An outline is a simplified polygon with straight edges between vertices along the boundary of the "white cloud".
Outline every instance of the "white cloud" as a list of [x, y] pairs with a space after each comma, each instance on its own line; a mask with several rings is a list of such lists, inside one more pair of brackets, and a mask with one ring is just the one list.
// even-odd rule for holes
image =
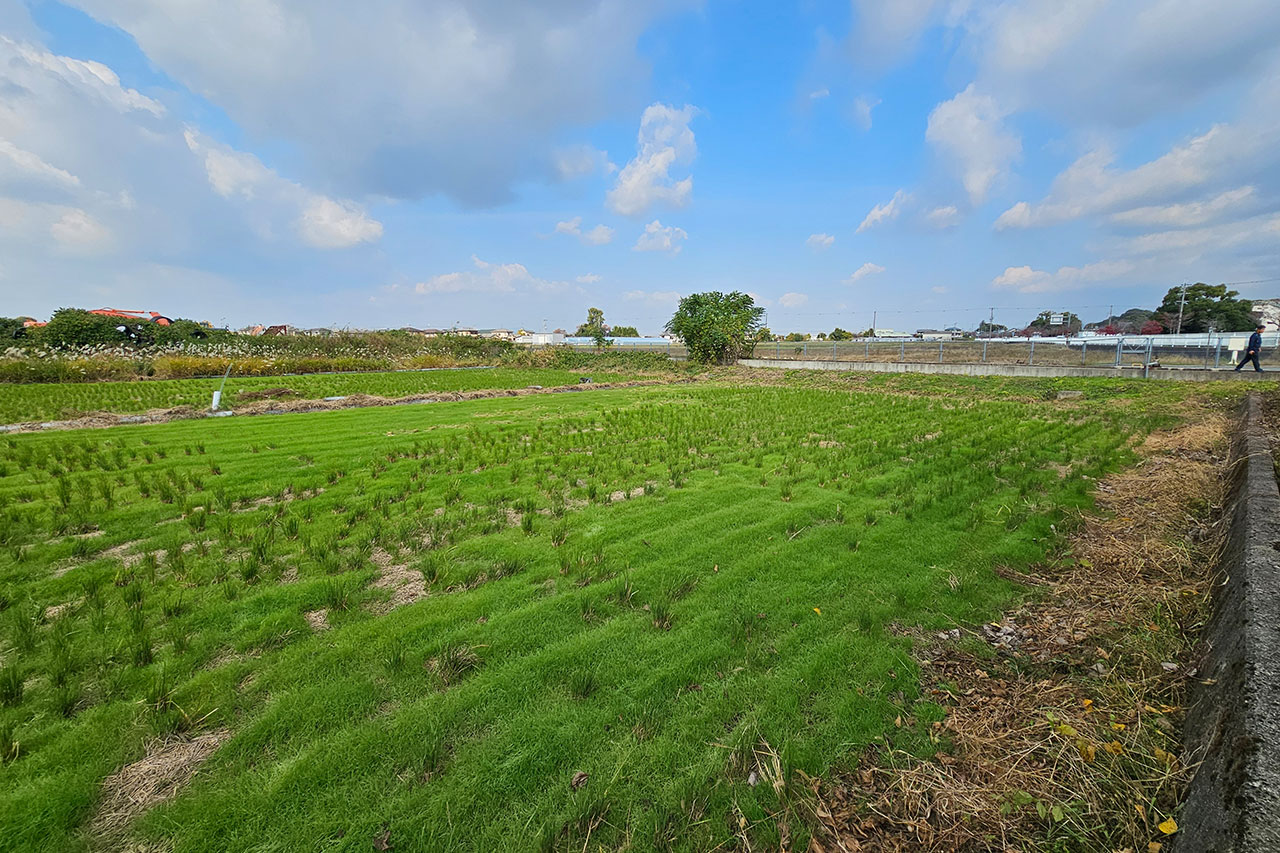
[[16, 61], [40, 70], [60, 79], [69, 86], [82, 92], [89, 93], [119, 112], [143, 111], [158, 117], [164, 114], [164, 107], [158, 102], [141, 94], [135, 90], [123, 87], [117, 75], [108, 67], [98, 62], [81, 60], [54, 54], [28, 43], [20, 43], [0, 34], [0, 53], [7, 53]]
[[688, 166], [696, 155], [696, 142], [689, 124], [698, 112], [696, 108], [689, 106], [678, 109], [658, 102], [646, 108], [642, 115], [637, 145], [637, 155], [620, 171], [615, 187], [607, 193], [606, 202], [611, 209], [622, 215], [641, 215], [658, 203], [678, 208], [688, 205], [691, 198], [693, 182], [691, 176], [677, 180], [669, 173], [674, 166]]
[[276, 222], [285, 219], [305, 245], [322, 249], [340, 249], [380, 240], [383, 233], [383, 225], [371, 217], [355, 202], [328, 198], [282, 177], [267, 167], [255, 156], [211, 140], [189, 127], [183, 132], [187, 146], [202, 162], [210, 185], [216, 193], [226, 199], [248, 204], [247, 213], [255, 222], [256, 229], [265, 239], [274, 239]]
[[1205, 227], [1179, 229], [1152, 233], [1118, 241], [1117, 248], [1132, 256], [1175, 255], [1187, 260], [1193, 260], [1210, 251], [1221, 251], [1238, 247], [1256, 247], [1274, 250], [1280, 237], [1280, 215], [1271, 213], [1237, 221], [1233, 221]]
[[611, 242], [615, 232], [613, 228], [600, 224], [585, 232], [581, 230], [582, 217], [575, 217], [569, 220], [558, 222], [555, 227], [555, 232], [576, 237], [583, 243], [589, 245], [602, 245]]
[[884, 267], [870, 262], [866, 262], [853, 273], [847, 281], [849, 284], [855, 283], [867, 277], [879, 274], [885, 271]]
[[858, 234], [878, 224], [895, 219], [900, 213], [904, 204], [909, 197], [904, 190], [899, 189], [890, 200], [884, 204], [874, 206], [857, 228]]
[[1009, 267], [992, 281], [994, 288], [1012, 290], [1022, 293], [1048, 293], [1082, 288], [1119, 279], [1133, 271], [1136, 265], [1126, 260], [1113, 261], [1101, 261], [1081, 267], [1063, 266], [1055, 272], [1036, 270], [1029, 266]]
[[930, 225], [939, 228], [946, 228], [956, 224], [959, 218], [959, 210], [954, 206], [939, 206], [930, 211], [926, 216], [926, 219]]
[[1202, 225], [1218, 218], [1222, 215], [1242, 207], [1255, 198], [1257, 190], [1252, 185], [1224, 192], [1206, 201], [1158, 206], [1141, 207], [1112, 214], [1110, 218], [1114, 222], [1126, 225], [1181, 227]]
[[1227, 126], [1219, 125], [1151, 161], [1129, 170], [1113, 169], [1114, 153], [1101, 147], [1083, 155], [1056, 177], [1046, 198], [1033, 205], [1023, 201], [1011, 206], [996, 221], [997, 229], [1034, 227], [1057, 224], [1099, 213], [1118, 211], [1137, 206], [1145, 206], [1201, 187], [1245, 158], [1256, 156], [1265, 145], [1266, 136], [1238, 132]]
[[383, 232], [382, 224], [368, 216], [363, 209], [351, 202], [341, 202], [318, 195], [312, 195], [297, 224], [298, 231], [304, 243], [315, 248], [327, 249], [348, 248], [365, 242], [376, 242], [381, 239]]
[[[45, 161], [38, 155], [20, 148], [7, 139], [0, 137], [0, 184], [4, 183], [6, 170], [17, 178], [26, 177], [70, 187], [78, 187], [82, 184], [78, 177]], [[9, 168], [4, 169], [7, 160]]]
[[591, 273], [582, 275], [576, 277], [575, 281], [580, 284], [593, 284], [600, 281], [602, 277], [598, 274]]
[[810, 92], [808, 96], [811, 100], [818, 100], [823, 99], [829, 96], [830, 92], [828, 88], [824, 87]]
[[801, 293], [791, 292], [786, 292], [778, 300], [778, 304], [783, 307], [788, 308], [800, 307], [807, 303], [809, 299], [807, 295]]
[[658, 219], [646, 225], [643, 233], [633, 247], [633, 251], [658, 251], [676, 254], [681, 251], [683, 241], [689, 236], [683, 229], [673, 226], [663, 226]]
[[863, 64], [883, 66], [903, 58], [914, 46], [922, 30], [935, 19], [938, 11], [947, 4], [941, 0], [854, 0], [853, 5], [856, 12], [852, 48], [856, 59]]
[[568, 286], [565, 282], [550, 281], [533, 276], [524, 265], [517, 263], [498, 264], [485, 261], [472, 255], [473, 270], [441, 274], [416, 284], [413, 289], [418, 294], [494, 293], [514, 294], [520, 292], [532, 292], [546, 294], [565, 290]]
[[831, 247], [835, 241], [834, 236], [824, 233], [816, 233], [810, 235], [806, 240], [806, 245], [810, 248], [816, 250], [824, 250]]
[[183, 85], [215, 102], [251, 138], [282, 140], [294, 147], [323, 183], [346, 195], [415, 198], [441, 192], [468, 206], [487, 206], [511, 199], [513, 183], [530, 178], [559, 180], [555, 150], [566, 129], [589, 126], [645, 91], [650, 71], [636, 50], [639, 37], [658, 19], [693, 5], [692, 0], [639, 3], [592, 0], [562, 3], [467, 2], [463, 0], [382, 0], [376, 3], [318, 3], [307, 0], [188, 0], [181, 2], [143, 2], [139, 0], [70, 0], [70, 4], [128, 33], [156, 66]]
[[925, 139], [959, 167], [961, 181], [974, 204], [980, 204], [992, 188], [1004, 175], [1021, 154], [1021, 139], [1004, 125], [1010, 111], [999, 104], [995, 98], [978, 90], [971, 84], [950, 100], [940, 103], [929, 116]]
[[864, 96], [860, 96], [854, 99], [851, 106], [852, 117], [855, 124], [863, 131], [869, 131], [872, 126], [872, 110], [881, 103], [881, 99]]
[[653, 291], [633, 290], [625, 293], [624, 297], [627, 301], [640, 302], [653, 308], [674, 308], [681, 299], [681, 294], [676, 291]]
[[948, 288], [944, 286], [933, 286], [931, 289], [931, 293], [939, 295], [945, 294], [948, 292]]
[[609, 161], [607, 153], [587, 145], [577, 145], [556, 150], [553, 154], [553, 162], [556, 173], [561, 180], [568, 181], [598, 173], [607, 174], [617, 170], [617, 166]]
[[50, 232], [55, 240], [65, 248], [75, 251], [91, 251], [102, 248], [109, 243], [111, 236], [110, 231], [100, 222], [83, 210], [76, 209], [69, 211], [50, 227]]

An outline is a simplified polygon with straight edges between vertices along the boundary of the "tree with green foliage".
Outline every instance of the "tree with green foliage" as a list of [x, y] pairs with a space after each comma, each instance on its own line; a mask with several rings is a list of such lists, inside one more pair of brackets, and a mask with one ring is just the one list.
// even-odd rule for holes
[[1160, 321], [1171, 331], [1176, 331], [1180, 307], [1182, 313], [1181, 331], [1193, 333], [1212, 330], [1227, 332], [1245, 331], [1253, 328], [1255, 321], [1252, 315], [1252, 301], [1238, 298], [1238, 291], [1229, 290], [1226, 285], [1209, 285], [1201, 282], [1185, 287], [1185, 304], [1183, 304], [1183, 287], [1170, 288], [1156, 312], [1167, 318]]
[[578, 326], [575, 334], [579, 337], [595, 337], [598, 332], [607, 332], [608, 328], [605, 324], [603, 311], [598, 308], [592, 307], [588, 309], [586, 322]]
[[1008, 333], [1009, 329], [1006, 325], [997, 323], [992, 323], [985, 321], [981, 321], [976, 329], [976, 333], [980, 335], [992, 335]]
[[676, 312], [666, 326], [667, 331], [680, 337], [685, 343], [690, 359], [702, 363], [734, 363], [739, 357], [752, 351], [764, 316], [764, 309], [756, 306], [751, 296], [735, 291], [728, 294], [717, 292], [695, 293], [681, 299]]
[[[1078, 316], [1070, 312], [1062, 312], [1042, 311], [1027, 327], [1043, 335], [1050, 336], [1071, 334], [1079, 331], [1082, 327], [1082, 322]], [[1062, 313], [1062, 322], [1057, 324], [1051, 322], [1055, 313]]]
[[610, 334], [615, 337], [641, 337], [637, 328], [633, 326], [615, 326], [610, 329]]
[[802, 342], [810, 339], [810, 335], [806, 333], [792, 332], [785, 336], [784, 340], [790, 342]]
[[22, 337], [25, 331], [25, 317], [0, 317], [0, 340], [9, 340]]
[[853, 339], [854, 335], [850, 332], [838, 327], [836, 327], [828, 336], [831, 341], [845, 341]]

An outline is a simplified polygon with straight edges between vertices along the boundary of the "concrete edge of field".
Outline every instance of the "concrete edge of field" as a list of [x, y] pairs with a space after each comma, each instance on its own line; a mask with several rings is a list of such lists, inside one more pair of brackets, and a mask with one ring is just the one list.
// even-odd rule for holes
[[812, 360], [764, 359], [739, 359], [737, 365], [754, 368], [795, 369], [879, 373], [912, 373], [945, 375], [1054, 378], [1058, 377], [1129, 378], [1181, 381], [1216, 381], [1221, 380], [1254, 381], [1279, 378], [1276, 373], [1236, 372], [1229, 369], [1209, 370], [1194, 368], [1162, 368], [1152, 367], [1144, 378], [1142, 367], [1087, 367], [909, 362], [856, 362]]
[[1280, 495], [1269, 440], [1262, 423], [1260, 396], [1251, 392], [1244, 402], [1232, 448], [1227, 513], [1229, 527], [1212, 614], [1203, 639], [1203, 649], [1185, 723], [1186, 755], [1202, 761], [1189, 787], [1176, 844], [1177, 853], [1263, 853], [1280, 850]]

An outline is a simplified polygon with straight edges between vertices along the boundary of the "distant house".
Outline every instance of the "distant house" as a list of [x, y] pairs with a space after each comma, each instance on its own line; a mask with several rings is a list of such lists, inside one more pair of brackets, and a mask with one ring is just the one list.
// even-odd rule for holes
[[478, 335], [485, 338], [497, 340], [515, 341], [516, 334], [513, 330], [497, 328], [499, 329], [484, 329], [478, 330]]
[[563, 332], [549, 333], [544, 332], [521, 335], [515, 338], [515, 343], [536, 346], [541, 346], [560, 345], [565, 343], [566, 336]]
[[901, 332], [886, 328], [875, 328], [873, 331], [875, 338], [886, 339], [910, 339], [914, 336], [911, 333]]
[[914, 337], [921, 340], [928, 341], [947, 341], [956, 339], [962, 336], [959, 331], [930, 329], [920, 329], [915, 332]]
[[450, 334], [465, 337], [478, 337], [480, 333], [478, 329], [471, 327], [456, 327], [451, 330], [446, 330], [445, 334]]

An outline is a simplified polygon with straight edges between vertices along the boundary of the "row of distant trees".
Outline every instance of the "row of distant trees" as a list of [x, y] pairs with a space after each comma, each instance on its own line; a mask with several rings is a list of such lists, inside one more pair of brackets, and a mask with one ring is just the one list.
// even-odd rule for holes
[[1052, 336], [1075, 334], [1085, 328], [1109, 335], [1133, 334], [1200, 333], [1211, 331], [1237, 332], [1252, 329], [1255, 323], [1252, 301], [1239, 298], [1239, 293], [1223, 285], [1196, 284], [1180, 287], [1170, 288], [1159, 307], [1153, 310], [1132, 308], [1120, 314], [1086, 325], [1073, 313], [1063, 312], [1060, 322], [1054, 323], [1054, 313], [1044, 311], [1024, 329], [1014, 329], [998, 324], [980, 323], [976, 331], [980, 335], [1002, 334]]
[[99, 315], [82, 309], [64, 308], [55, 312], [46, 325], [26, 327], [27, 317], [0, 317], [0, 340], [20, 339], [53, 347], [69, 347], [122, 344], [141, 346], [160, 345], [191, 341], [229, 338], [232, 333], [222, 329], [212, 329], [196, 321], [187, 319], [173, 319], [169, 325], [160, 325], [149, 320]]

